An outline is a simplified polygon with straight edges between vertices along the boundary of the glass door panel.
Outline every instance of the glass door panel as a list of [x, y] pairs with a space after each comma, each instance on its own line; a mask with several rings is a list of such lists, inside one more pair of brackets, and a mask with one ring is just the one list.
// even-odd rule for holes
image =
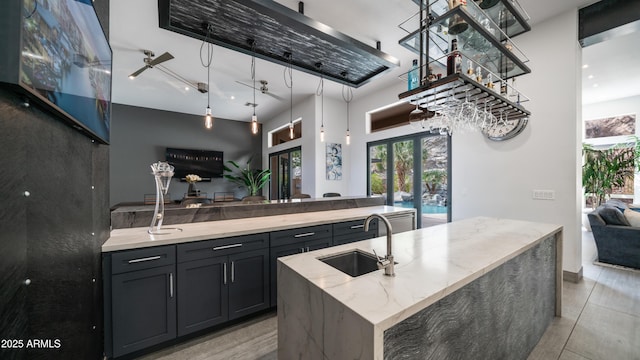
[[421, 196], [422, 228], [447, 222], [448, 214], [448, 201], [449, 197], [448, 190], [448, 140], [446, 136], [434, 136], [421, 139], [421, 176], [422, 198]]
[[279, 177], [279, 199], [288, 199], [290, 196], [289, 189], [290, 191], [289, 172], [289, 153], [279, 154], [279, 166], [278, 170], [279, 174], [278, 179]]
[[302, 193], [302, 179], [301, 156], [301, 150], [296, 150], [291, 152], [291, 185], [290, 194], [294, 197]]
[[278, 188], [279, 190], [279, 185], [278, 172], [274, 170], [278, 168], [278, 156], [270, 156], [270, 164], [271, 176], [269, 190], [270, 199], [277, 199], [279, 193]]
[[386, 143], [381, 145], [374, 145], [369, 147], [369, 195], [374, 196], [380, 196], [387, 197], [387, 147]]
[[392, 143], [393, 157], [393, 168], [394, 206], [398, 206], [410, 208], [414, 207], [414, 183], [413, 179], [414, 169], [414, 157], [413, 140], [406, 140]]

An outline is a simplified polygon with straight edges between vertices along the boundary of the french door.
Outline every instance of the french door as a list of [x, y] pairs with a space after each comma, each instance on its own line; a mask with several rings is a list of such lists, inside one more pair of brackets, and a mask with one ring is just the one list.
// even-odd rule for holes
[[271, 173], [270, 192], [269, 199], [290, 199], [292, 196], [301, 194], [302, 177], [301, 164], [301, 147], [294, 148], [275, 153], [269, 155], [269, 161]]
[[387, 205], [400, 207], [415, 208], [417, 212], [417, 224], [418, 228], [430, 226], [450, 221], [451, 216], [450, 185], [449, 177], [450, 171], [450, 137], [446, 135], [423, 133], [413, 135], [376, 141], [367, 144], [368, 175], [367, 179], [368, 195], [385, 197]]

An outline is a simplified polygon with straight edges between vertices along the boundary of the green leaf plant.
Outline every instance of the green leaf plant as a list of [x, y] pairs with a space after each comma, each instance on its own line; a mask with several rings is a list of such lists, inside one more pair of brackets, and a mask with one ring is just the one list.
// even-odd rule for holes
[[243, 168], [234, 161], [230, 160], [226, 162], [231, 166], [224, 165], [224, 172], [225, 170], [224, 178], [238, 185], [247, 189], [249, 196], [258, 196], [261, 189], [270, 181], [271, 172], [269, 169], [263, 170], [255, 169], [251, 169], [251, 162], [253, 158], [252, 156], [246, 163], [245, 167]]
[[582, 184], [584, 188], [584, 193], [586, 197], [591, 199], [591, 203], [595, 208], [608, 200], [615, 188], [624, 187], [627, 180], [632, 180], [636, 169], [640, 170], [640, 157], [639, 155], [640, 145], [637, 137], [632, 137], [633, 140], [628, 143], [617, 144], [608, 148], [601, 149], [597, 149], [588, 144], [583, 144], [582, 151], [583, 156], [582, 177]]

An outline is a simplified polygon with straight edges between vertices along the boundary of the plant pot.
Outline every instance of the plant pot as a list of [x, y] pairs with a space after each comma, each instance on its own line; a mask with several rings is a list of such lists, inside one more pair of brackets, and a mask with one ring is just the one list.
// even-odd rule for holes
[[245, 203], [261, 203], [265, 201], [267, 199], [263, 196], [247, 196], [243, 198], [242, 197], [242, 202]]

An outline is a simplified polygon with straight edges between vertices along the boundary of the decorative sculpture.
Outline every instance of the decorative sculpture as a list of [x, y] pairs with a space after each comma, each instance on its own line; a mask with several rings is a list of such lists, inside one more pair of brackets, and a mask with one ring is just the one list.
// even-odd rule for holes
[[164, 195], [166, 195], [170, 184], [171, 179], [174, 173], [174, 167], [166, 162], [160, 161], [151, 165], [152, 173], [155, 177], [156, 189], [156, 202], [155, 209], [151, 224], [148, 230], [148, 234], [157, 235], [167, 234], [173, 231], [183, 231], [179, 228], [162, 228], [162, 225], [164, 217]]

